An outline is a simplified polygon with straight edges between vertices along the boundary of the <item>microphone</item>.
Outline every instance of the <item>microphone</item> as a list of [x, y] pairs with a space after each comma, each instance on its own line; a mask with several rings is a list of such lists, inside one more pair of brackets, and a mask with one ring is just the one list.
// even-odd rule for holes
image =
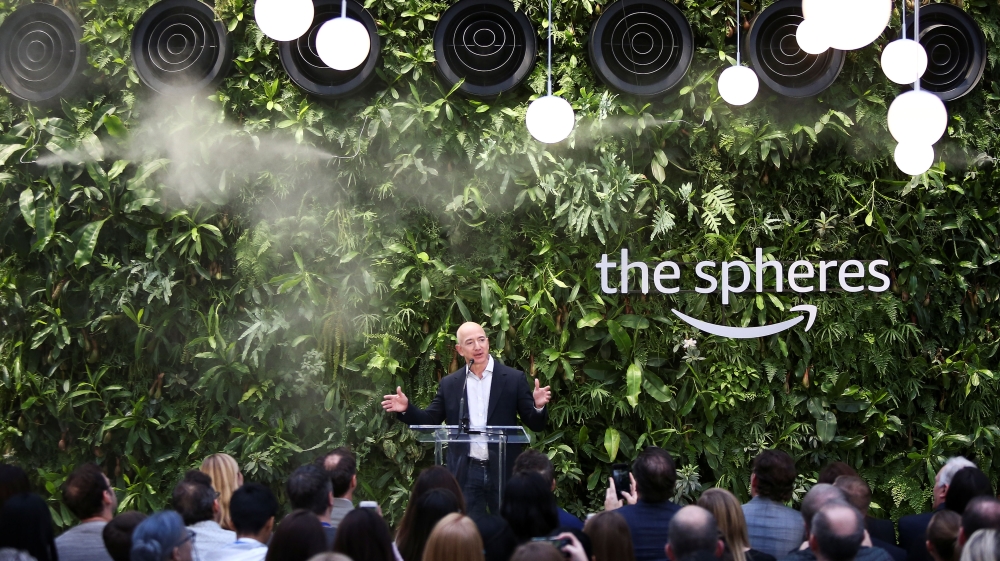
[[467, 407], [466, 406], [466, 396], [468, 377], [471, 367], [474, 363], [474, 359], [470, 359], [467, 363], [466, 368], [466, 374], [464, 380], [460, 403], [459, 433], [469, 433], [470, 421]]

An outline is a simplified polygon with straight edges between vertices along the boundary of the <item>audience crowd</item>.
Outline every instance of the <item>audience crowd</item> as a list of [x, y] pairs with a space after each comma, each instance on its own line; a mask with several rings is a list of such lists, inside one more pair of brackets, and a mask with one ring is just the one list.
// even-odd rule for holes
[[950, 458], [935, 476], [932, 512], [900, 518], [899, 525], [870, 516], [872, 488], [851, 466], [838, 461], [823, 469], [818, 480], [803, 497], [798, 511], [790, 507], [797, 475], [793, 459], [783, 451], [765, 450], [756, 457], [750, 470], [750, 501], [744, 504], [722, 487], [704, 490], [695, 505], [683, 506], [672, 501], [678, 477], [672, 456], [660, 447], [646, 447], [631, 465], [630, 489], [617, 490], [611, 478], [602, 512], [589, 515], [585, 523], [559, 506], [555, 498], [556, 480], [552, 462], [542, 453], [528, 449], [515, 460], [514, 472], [506, 484], [499, 512], [469, 517], [461, 486], [447, 469], [437, 466], [421, 471], [413, 486], [403, 516], [393, 532], [376, 504], [363, 501], [355, 508], [354, 493], [358, 486], [356, 458], [350, 450], [342, 447], [292, 472], [284, 486], [292, 512], [278, 521], [280, 505], [271, 488], [244, 480], [236, 460], [225, 454], [213, 454], [174, 487], [170, 500], [171, 509], [148, 516], [134, 511], [120, 513], [112, 484], [98, 465], [84, 464], [70, 474], [62, 487], [62, 503], [80, 522], [56, 537], [46, 500], [31, 492], [27, 474], [15, 466], [0, 464], [0, 561], [812, 561], [1000, 561], [1000, 503], [988, 477], [973, 462], [961, 457]]

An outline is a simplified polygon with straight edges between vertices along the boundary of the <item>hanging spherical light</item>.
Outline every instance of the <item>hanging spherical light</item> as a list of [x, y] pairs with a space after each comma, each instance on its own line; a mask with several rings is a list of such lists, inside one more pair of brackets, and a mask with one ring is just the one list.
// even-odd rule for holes
[[824, 53], [831, 48], [831, 40], [827, 33], [828, 29], [822, 23], [819, 19], [815, 18], [804, 19], [799, 25], [796, 31], [796, 37], [799, 48], [803, 51], [810, 54], [817, 55]]
[[921, 175], [929, 170], [934, 162], [935, 154], [933, 146], [910, 142], [901, 142], [897, 146], [894, 152], [894, 158], [897, 165], [902, 172], [914, 176]]
[[759, 78], [752, 69], [742, 66], [731, 66], [723, 71], [718, 80], [718, 87], [721, 97], [730, 105], [740, 106], [748, 104], [757, 96], [759, 89]]
[[864, 48], [879, 38], [889, 23], [892, 11], [892, 0], [803, 0], [802, 7], [806, 21], [814, 20], [825, 29], [833, 48], [841, 50], [854, 50]]
[[916, 41], [909, 39], [901, 39], [892, 42], [884, 49], [881, 60], [883, 70], [888, 79], [895, 83], [905, 85], [914, 83], [924, 75], [928, 65], [928, 59], [926, 51], [922, 45]]
[[314, 20], [315, 12], [312, 0], [257, 0], [255, 7], [255, 19], [258, 26], [265, 35], [276, 41], [292, 41], [298, 39], [308, 31]]
[[931, 146], [941, 139], [947, 128], [948, 114], [943, 102], [936, 96], [930, 92], [919, 90], [914, 90], [902, 94], [895, 99], [888, 110], [888, 126], [891, 133], [898, 142], [914, 143], [923, 145]]
[[371, 40], [368, 31], [362, 23], [348, 17], [338, 17], [330, 20], [322, 25], [316, 36], [316, 50], [324, 64], [335, 70], [344, 71], [349, 71], [363, 64], [370, 54]]
[[571, 105], [563, 98], [551, 94], [537, 99], [529, 105], [526, 115], [526, 124], [530, 133], [536, 140], [548, 144], [558, 143], [569, 137], [575, 127], [575, 114]]

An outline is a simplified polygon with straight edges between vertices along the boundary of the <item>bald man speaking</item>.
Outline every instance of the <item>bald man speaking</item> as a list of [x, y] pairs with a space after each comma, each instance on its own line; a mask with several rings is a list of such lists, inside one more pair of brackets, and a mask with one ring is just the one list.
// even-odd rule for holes
[[[543, 431], [547, 422], [547, 405], [551, 398], [550, 387], [542, 387], [536, 378], [533, 392], [529, 387], [525, 374], [496, 362], [489, 352], [489, 340], [480, 324], [469, 322], [458, 328], [456, 351], [466, 360], [466, 366], [442, 379], [436, 395], [425, 410], [411, 404], [399, 387], [395, 395], [385, 395], [382, 404], [385, 411], [396, 413], [399, 419], [409, 425], [459, 425], [463, 416], [468, 416], [470, 427], [499, 426], [515, 426], [519, 415], [522, 423], [534, 431]], [[505, 465], [499, 466], [498, 446], [473, 443], [468, 446], [449, 446], [447, 462], [449, 470], [455, 475], [463, 489], [469, 515], [486, 513], [499, 514], [499, 469], [509, 478], [515, 460], [521, 451], [521, 445], [508, 444]], [[463, 415], [462, 389], [465, 388], [465, 410]]]

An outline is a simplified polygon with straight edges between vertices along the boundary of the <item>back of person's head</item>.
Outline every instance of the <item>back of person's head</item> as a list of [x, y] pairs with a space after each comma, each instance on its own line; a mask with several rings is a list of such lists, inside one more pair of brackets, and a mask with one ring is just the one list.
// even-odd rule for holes
[[633, 544], [629, 527], [623, 516], [615, 511], [605, 511], [597, 514], [586, 521], [584, 531], [590, 538], [593, 548], [593, 557], [595, 561], [635, 561]]
[[168, 561], [172, 556], [174, 549], [180, 546], [188, 537], [182, 516], [174, 511], [162, 511], [154, 514], [139, 524], [135, 529], [132, 535], [132, 545], [130, 561]]
[[995, 561], [1000, 558], [1000, 532], [993, 529], [980, 529], [971, 536], [962, 549], [961, 557], [961, 561]]
[[354, 561], [349, 557], [340, 553], [326, 552], [311, 557], [308, 561]]
[[506, 483], [500, 513], [507, 521], [517, 538], [522, 543], [534, 537], [545, 536], [558, 526], [558, 507], [551, 489], [542, 476], [534, 472], [517, 473]]
[[69, 475], [63, 486], [62, 494], [64, 503], [67, 507], [78, 519], [83, 520], [100, 515], [104, 509], [104, 492], [110, 490], [107, 479], [101, 469], [96, 464], [88, 463], [80, 466]]
[[954, 476], [948, 488], [945, 501], [945, 507], [962, 515], [969, 501], [980, 496], [995, 496], [993, 488], [988, 477], [977, 467], [966, 467], [958, 471]]
[[37, 559], [26, 552], [11, 548], [0, 548], [0, 561], [37, 561]]
[[632, 474], [636, 482], [636, 487], [642, 501], [648, 503], [662, 503], [670, 499], [673, 495], [677, 478], [675, 463], [671, 455], [664, 449], [654, 446], [647, 446], [637, 457], [632, 466]]
[[551, 485], [555, 479], [554, 466], [551, 461], [545, 454], [533, 449], [527, 449], [516, 458], [513, 468], [513, 473], [528, 472], [534, 472], [538, 473]]
[[333, 551], [347, 555], [354, 561], [394, 561], [394, 556], [390, 531], [386, 523], [374, 508], [360, 508], [353, 510], [346, 515], [338, 526]]
[[715, 518], [720, 532], [731, 552], [733, 561], [746, 561], [745, 551], [750, 545], [747, 525], [740, 501], [730, 491], [720, 488], [711, 488], [702, 493], [696, 504], [712, 513]]
[[856, 476], [840, 476], [834, 481], [834, 486], [841, 490], [844, 494], [848, 503], [855, 507], [863, 516], [867, 516], [872, 498], [872, 492], [870, 487], [864, 479]]
[[530, 542], [522, 545], [517, 548], [511, 557], [509, 561], [565, 561], [563, 554], [551, 544], [547, 542]]
[[411, 525], [405, 528], [400, 527], [396, 541], [399, 552], [405, 561], [420, 561], [424, 553], [424, 548], [432, 532], [439, 521], [449, 514], [459, 512], [458, 500], [451, 491], [444, 489], [432, 489], [419, 498], [414, 506], [415, 510]]
[[27, 552], [39, 561], [56, 561], [57, 557], [54, 541], [54, 530], [50, 511], [44, 500], [35, 493], [22, 493], [9, 498], [0, 511], [0, 547], [7, 547]]
[[265, 561], [307, 561], [312, 557], [327, 550], [326, 536], [322, 524], [313, 512], [306, 510], [296, 510], [284, 517], [274, 533], [269, 545]]
[[262, 531], [265, 527], [278, 513], [279, 505], [272, 491], [267, 487], [257, 483], [247, 482], [233, 493], [230, 503], [230, 509], [233, 526], [238, 536], [248, 536], [255, 535]]
[[451, 472], [446, 468], [442, 466], [433, 466], [424, 469], [417, 478], [412, 488], [408, 506], [414, 504], [415, 500], [431, 489], [440, 488], [446, 489], [452, 492], [459, 500], [462, 514], [466, 512], [466, 504], [462, 490], [457, 480]]
[[933, 515], [928, 525], [926, 532], [928, 550], [936, 561], [957, 561], [957, 541], [961, 524], [961, 516], [950, 510], [945, 509], [937, 512]]
[[486, 514], [474, 519], [484, 546], [485, 561], [508, 561], [518, 545], [518, 540], [506, 520], [498, 515], [492, 515]]
[[939, 471], [937, 477], [936, 486], [949, 486], [957, 472], [963, 469], [971, 467], [976, 467], [976, 464], [962, 456], [950, 457]]
[[189, 526], [201, 522], [215, 519], [215, 509], [216, 493], [211, 484], [211, 478], [203, 472], [196, 470], [189, 470], [185, 475], [183, 480], [175, 486], [172, 495], [172, 508], [181, 515], [185, 525]]
[[131, 561], [132, 537], [135, 530], [148, 517], [144, 514], [136, 511], [128, 511], [120, 514], [107, 523], [102, 532], [103, 543], [113, 561]]
[[847, 501], [846, 497], [842, 490], [832, 485], [826, 484], [818, 484], [813, 486], [803, 499], [800, 509], [805, 525], [808, 534], [812, 521], [815, 515], [826, 505], [838, 501], [843, 502]]
[[305, 509], [317, 515], [321, 515], [327, 512], [330, 507], [329, 497], [332, 492], [332, 485], [327, 473], [315, 465], [309, 464], [298, 468], [291, 475], [285, 485], [292, 508], [297, 509]]
[[797, 474], [793, 460], [787, 453], [777, 450], [764, 450], [753, 460], [752, 471], [756, 478], [756, 487], [758, 495], [778, 502], [786, 502], [791, 499]]
[[30, 483], [26, 472], [18, 466], [0, 463], [0, 509], [9, 497], [19, 494], [30, 492]]
[[230, 514], [230, 502], [232, 495], [241, 484], [242, 477], [238, 464], [234, 458], [224, 453], [217, 453], [207, 457], [201, 464], [200, 471], [209, 476], [211, 481], [210, 485], [218, 493], [219, 509], [219, 522], [222, 527], [230, 530], [234, 529]]
[[719, 531], [714, 516], [707, 510], [698, 506], [691, 505], [683, 508], [676, 513], [669, 524], [667, 549], [669, 557], [675, 560], [679, 560], [695, 553], [709, 553], [716, 554], [720, 548]]
[[859, 477], [858, 472], [845, 462], [839, 461], [835, 461], [826, 466], [820, 472], [818, 478], [817, 483], [834, 484], [837, 478], [841, 476], [848, 476]]
[[317, 461], [317, 466], [326, 471], [331, 481], [334, 497], [343, 498], [350, 490], [352, 481], [357, 473], [357, 459], [353, 452], [348, 447], [340, 447], [332, 451]]
[[438, 521], [430, 535], [421, 561], [484, 561], [484, 545], [476, 525], [470, 518], [458, 513], [451, 513]]
[[989, 529], [1000, 530], [1000, 500], [993, 497], [980, 496], [975, 498], [970, 501], [962, 514], [961, 531], [966, 540], [977, 531], [983, 529]]
[[865, 537], [865, 528], [864, 517], [856, 508], [844, 501], [835, 501], [825, 505], [812, 517], [810, 536], [810, 545], [817, 558], [822, 561], [853, 561], [857, 554]]

